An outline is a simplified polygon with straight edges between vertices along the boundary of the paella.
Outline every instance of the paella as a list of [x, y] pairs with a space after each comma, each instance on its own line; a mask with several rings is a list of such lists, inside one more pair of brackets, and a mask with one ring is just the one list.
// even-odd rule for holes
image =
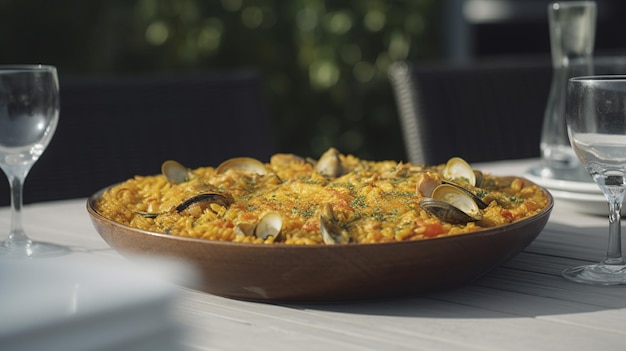
[[342, 245], [420, 240], [470, 233], [515, 222], [539, 214], [550, 202], [549, 195], [539, 187], [520, 178], [495, 176], [472, 169], [468, 163], [456, 157], [441, 165], [421, 165], [392, 161], [367, 161], [331, 148], [318, 159], [305, 158], [291, 154], [274, 154], [267, 163], [247, 157], [230, 159], [215, 167], [188, 168], [175, 161], [164, 161], [161, 174], [136, 176], [107, 189], [95, 202], [95, 210], [104, 217], [124, 225], [156, 233], [210, 240], [266, 244], [321, 245]]

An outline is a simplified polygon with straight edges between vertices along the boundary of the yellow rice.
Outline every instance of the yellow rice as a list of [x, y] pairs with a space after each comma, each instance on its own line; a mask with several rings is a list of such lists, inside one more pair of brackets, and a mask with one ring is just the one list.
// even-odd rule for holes
[[[193, 175], [190, 180], [177, 185], [169, 183], [163, 175], [137, 176], [107, 190], [96, 203], [96, 210], [105, 217], [126, 225], [154, 232], [201, 239], [271, 244], [275, 242], [306, 245], [324, 244], [318, 223], [322, 204], [330, 204], [341, 226], [348, 234], [352, 243], [372, 243], [414, 240], [467, 233], [520, 220], [538, 214], [548, 203], [548, 197], [538, 186], [525, 184], [521, 179], [496, 177], [486, 174], [480, 188], [469, 185], [462, 179], [454, 181], [478, 195], [489, 205], [483, 212], [483, 219], [465, 224], [448, 224], [422, 210], [418, 204], [423, 197], [415, 188], [425, 174], [434, 179], [442, 179], [442, 166], [424, 166], [388, 161], [377, 162], [362, 160], [350, 155], [340, 155], [345, 175], [333, 178], [318, 174], [313, 163], [289, 154], [275, 154], [266, 165], [268, 173], [264, 175], [231, 169], [218, 175], [214, 167], [202, 167], [191, 171]], [[281, 235], [264, 239], [238, 233], [235, 227], [245, 225], [254, 226], [263, 215], [269, 212], [279, 212], [283, 221]], [[226, 194], [233, 202], [227, 206], [216, 204], [191, 205], [187, 210], [178, 212], [175, 207], [191, 197], [203, 193]]]

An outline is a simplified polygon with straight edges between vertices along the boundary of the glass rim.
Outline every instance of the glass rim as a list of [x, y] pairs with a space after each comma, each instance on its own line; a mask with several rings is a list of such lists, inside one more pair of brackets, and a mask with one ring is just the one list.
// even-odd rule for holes
[[626, 55], [593, 55], [590, 57], [580, 57], [569, 59], [569, 64], [572, 65], [586, 64], [595, 65], [603, 65], [620, 63], [626, 63]]
[[605, 82], [614, 81], [626, 81], [626, 74], [608, 74], [604, 75], [597, 75], [581, 76], [570, 78], [569, 81], [574, 82], [580, 82], [601, 81]]
[[6, 73], [27, 72], [31, 71], [35, 72], [40, 71], [38, 72], [49, 71], [56, 71], [56, 67], [51, 65], [43, 64], [0, 64], [0, 73]]

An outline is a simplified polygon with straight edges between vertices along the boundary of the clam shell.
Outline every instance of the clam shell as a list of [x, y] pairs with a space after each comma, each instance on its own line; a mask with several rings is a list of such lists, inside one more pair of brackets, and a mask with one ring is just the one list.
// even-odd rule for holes
[[279, 237], [282, 227], [282, 217], [276, 212], [269, 212], [259, 219], [259, 220], [254, 231], [254, 235], [259, 238], [266, 239], [270, 236], [274, 236], [275, 240]]
[[315, 168], [317, 172], [326, 176], [333, 178], [343, 175], [344, 170], [340, 155], [340, 153], [335, 148], [329, 148], [320, 158], [317, 162]]
[[457, 157], [452, 157], [446, 164], [443, 170], [443, 174], [445, 178], [453, 180], [455, 179], [462, 178], [466, 179], [472, 186], [476, 186], [476, 175], [470, 165], [466, 161], [461, 158]]
[[216, 173], [219, 174], [225, 173], [227, 170], [232, 169], [249, 172], [256, 173], [260, 175], [266, 175], [268, 172], [265, 164], [258, 160], [253, 158], [247, 157], [238, 157], [229, 159], [221, 163], [216, 169]]
[[443, 201], [453, 206], [466, 214], [475, 220], [479, 220], [482, 219], [482, 214], [478, 205], [470, 194], [465, 190], [451, 184], [442, 184], [433, 190], [431, 197], [435, 200]]
[[338, 221], [333, 210], [331, 205], [328, 202], [321, 207], [321, 211], [319, 219], [320, 232], [321, 232], [324, 243], [328, 245], [340, 244], [344, 244], [349, 242], [349, 237], [345, 230], [338, 225]]
[[256, 225], [252, 223], [238, 223], [234, 228], [236, 235], [240, 236], [253, 236]]
[[427, 212], [445, 222], [452, 224], [463, 224], [477, 220], [475, 219], [459, 209], [448, 203], [444, 201], [432, 199], [433, 198], [427, 198], [420, 201], [420, 207]]
[[457, 188], [462, 192], [463, 192], [473, 199], [472, 200], [477, 204], [477, 206], [481, 209], [485, 209], [488, 205], [480, 198], [476, 195], [470, 191], [459, 185], [458, 184], [446, 181], [442, 181], [441, 185], [442, 184], [445, 184], [450, 185]]
[[170, 183], [175, 184], [179, 184], [187, 181], [192, 178], [193, 175], [189, 169], [178, 162], [173, 160], [167, 160], [162, 164], [161, 169], [162, 173]]

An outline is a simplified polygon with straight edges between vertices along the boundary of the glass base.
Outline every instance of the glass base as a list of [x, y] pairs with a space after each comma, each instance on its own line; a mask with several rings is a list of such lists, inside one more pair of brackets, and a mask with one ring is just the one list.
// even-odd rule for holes
[[626, 265], [609, 265], [600, 263], [598, 264], [574, 267], [565, 270], [562, 274], [565, 278], [576, 282], [597, 285], [611, 285], [626, 284]]
[[14, 243], [7, 241], [0, 243], [0, 258], [27, 258], [50, 257], [62, 256], [70, 253], [72, 251], [67, 247], [50, 243], [31, 241], [30, 241], [24, 245], [15, 245]]

